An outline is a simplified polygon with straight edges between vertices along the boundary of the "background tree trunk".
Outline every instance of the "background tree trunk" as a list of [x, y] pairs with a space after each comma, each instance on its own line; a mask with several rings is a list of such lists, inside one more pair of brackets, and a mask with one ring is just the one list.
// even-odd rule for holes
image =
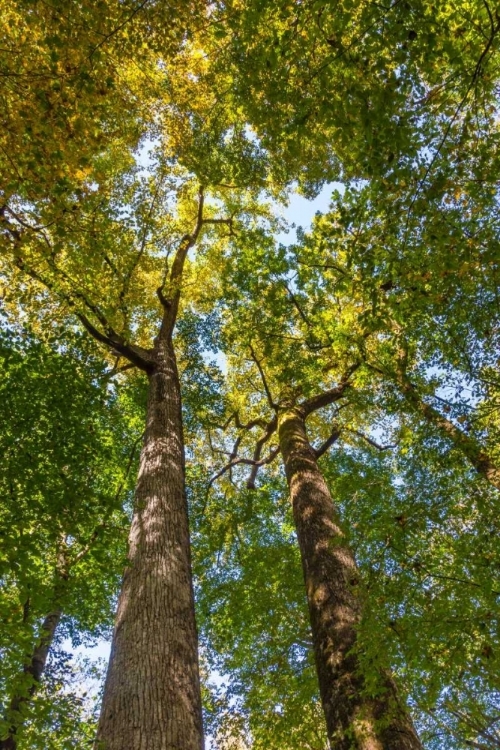
[[[23, 721], [22, 708], [34, 695], [44, 672], [49, 652], [55, 636], [62, 614], [61, 610], [57, 609], [47, 615], [44, 620], [41, 628], [39, 642], [34, 649], [29, 662], [24, 668], [23, 673], [24, 690], [16, 691], [10, 702], [7, 714], [7, 719], [10, 724], [8, 736], [0, 741], [0, 750], [15, 750], [17, 745], [16, 736]], [[25, 682], [31, 678], [31, 684]]]
[[172, 337], [162, 331], [156, 342], [150, 381], [145, 436], [141, 455], [134, 514], [129, 541], [129, 562], [124, 577], [119, 602], [96, 745], [106, 750], [201, 750], [203, 740], [196, 625], [195, 621], [186, 494], [180, 388]]
[[321, 698], [326, 720], [328, 737], [332, 750], [421, 750], [421, 744], [405, 708], [400, 701], [392, 678], [381, 674], [381, 694], [373, 699], [363, 694], [364, 683], [353, 648], [356, 642], [356, 630], [361, 618], [361, 602], [356, 593], [358, 573], [354, 557], [344, 541], [330, 493], [317, 462], [316, 455], [307, 438], [304, 415], [298, 407], [283, 410], [279, 415], [279, 440], [289, 486], [302, 563], [311, 623], [314, 651]]

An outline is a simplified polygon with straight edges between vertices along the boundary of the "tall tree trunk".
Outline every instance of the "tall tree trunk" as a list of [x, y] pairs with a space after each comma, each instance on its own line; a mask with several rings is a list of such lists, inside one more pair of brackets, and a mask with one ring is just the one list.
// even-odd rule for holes
[[17, 742], [17, 733], [23, 721], [21, 712], [23, 707], [34, 695], [44, 672], [49, 652], [55, 636], [62, 614], [61, 609], [56, 609], [45, 617], [41, 628], [39, 640], [32, 653], [29, 663], [25, 665], [23, 672], [24, 689], [18, 690], [11, 700], [7, 713], [7, 720], [9, 724], [9, 735], [4, 739], [0, 740], [0, 750], [16, 750]]
[[128, 566], [125, 572], [119, 602], [96, 745], [104, 750], [200, 750], [203, 746], [201, 703], [186, 494], [180, 388], [174, 349], [170, 333], [166, 336], [162, 328], [153, 353], [154, 363], [150, 372], [146, 430], [141, 455], [134, 514], [129, 540]]
[[353, 554], [345, 544], [331, 496], [306, 433], [305, 416], [299, 406], [280, 410], [278, 423], [280, 447], [283, 457], [291, 498], [301, 556], [312, 630], [315, 659], [321, 697], [331, 750], [421, 750], [421, 744], [406, 710], [399, 698], [392, 677], [381, 675], [382, 693], [374, 699], [363, 695], [364, 683], [353, 648], [356, 642], [356, 631], [361, 617], [362, 603], [354, 591], [359, 576]]

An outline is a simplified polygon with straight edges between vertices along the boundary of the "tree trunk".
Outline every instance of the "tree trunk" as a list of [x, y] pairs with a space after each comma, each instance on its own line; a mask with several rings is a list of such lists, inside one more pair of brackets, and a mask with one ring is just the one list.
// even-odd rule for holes
[[128, 566], [125, 572], [118, 607], [96, 744], [96, 748], [104, 750], [200, 750], [203, 746], [201, 703], [186, 494], [180, 388], [174, 349], [170, 335], [159, 335], [154, 348], [154, 364], [151, 369], [145, 435], [141, 455], [134, 513], [129, 540]]
[[331, 496], [317, 462], [316, 456], [307, 438], [304, 415], [299, 407], [284, 409], [279, 415], [279, 439], [289, 487], [301, 556], [312, 630], [315, 659], [321, 697], [331, 750], [421, 750], [421, 744], [406, 710], [399, 698], [393, 679], [384, 674], [380, 676], [382, 693], [374, 698], [363, 695], [364, 683], [354, 649], [362, 607], [356, 592], [358, 573], [353, 555], [345, 544]]
[[49, 652], [55, 636], [56, 631], [62, 615], [61, 610], [57, 609], [47, 615], [42, 624], [39, 642], [34, 649], [30, 661], [23, 669], [23, 681], [26, 689], [16, 691], [17, 693], [11, 700], [7, 714], [7, 720], [9, 724], [9, 735], [4, 739], [0, 740], [0, 750], [16, 750], [17, 742], [16, 736], [23, 721], [21, 713], [22, 708], [34, 695], [44, 672]]

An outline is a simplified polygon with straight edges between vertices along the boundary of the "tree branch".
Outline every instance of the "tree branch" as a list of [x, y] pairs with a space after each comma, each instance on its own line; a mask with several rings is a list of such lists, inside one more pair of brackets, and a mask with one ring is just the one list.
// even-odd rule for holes
[[121, 367], [117, 366], [121, 358], [122, 357], [118, 356], [115, 364], [112, 369], [107, 372], [103, 374], [102, 379], [109, 380], [115, 376], [135, 367], [136, 365], [131, 362], [129, 362]]
[[257, 442], [255, 447], [253, 459], [255, 463], [247, 481], [247, 489], [255, 489], [255, 483], [258, 471], [258, 470], [262, 464], [259, 463], [263, 447], [265, 444], [276, 430], [277, 426], [277, 420], [276, 417], [267, 425], [266, 431], [262, 437]]
[[475, 470], [500, 491], [500, 469], [480, 443], [472, 436], [467, 434], [439, 411], [423, 399], [417, 388], [410, 380], [407, 373], [407, 348], [401, 348], [399, 354], [396, 376], [392, 376], [398, 385], [402, 394], [412, 409], [417, 413], [423, 416], [428, 423], [433, 425], [437, 428], [463, 453]]
[[235, 422], [235, 426], [239, 429], [249, 430], [257, 426], [261, 427], [265, 430], [268, 424], [263, 418], [258, 418], [251, 420], [247, 423], [241, 423], [238, 412], [233, 412], [228, 418], [224, 424], [220, 426], [216, 425], [216, 428], [225, 431], [229, 426], [233, 418]]
[[171, 335], [176, 322], [181, 292], [181, 284], [185, 261], [190, 248], [194, 246], [200, 234], [203, 224], [204, 192], [204, 188], [200, 185], [198, 192], [198, 206], [196, 220], [194, 228], [191, 234], [187, 234], [182, 237], [175, 255], [169, 276], [167, 294], [163, 294], [163, 286], [156, 291], [165, 310], [160, 331], [160, 337], [163, 335]]
[[271, 463], [278, 454], [280, 450], [279, 446], [272, 448], [266, 458], [259, 461], [256, 461], [252, 459], [242, 458], [235, 458], [227, 464], [215, 475], [209, 481], [207, 489], [210, 489], [214, 482], [235, 466], [239, 464], [259, 467]]
[[294, 294], [286, 283], [287, 282], [283, 282], [285, 288], [288, 293], [293, 304], [298, 312], [300, 317], [310, 330], [313, 326], [302, 309], [295, 294]]
[[233, 222], [233, 218], [232, 217], [228, 218], [213, 218], [203, 219], [202, 222], [203, 225], [208, 224], [223, 224], [229, 226], [229, 236], [236, 236], [236, 232], [234, 231]]
[[392, 444], [382, 445], [378, 443], [374, 440], [360, 431], [347, 429], [347, 431], [363, 439], [370, 445], [380, 451], [384, 451], [396, 448], [397, 447], [397, 443]]
[[332, 445], [337, 441], [341, 433], [341, 431], [337, 424], [333, 428], [333, 429], [331, 434], [323, 444], [316, 449], [313, 448], [316, 458], [320, 458], [323, 454], [327, 452]]
[[[125, 357], [133, 364], [146, 371], [150, 371], [152, 367], [152, 359], [147, 349], [126, 343], [122, 337], [116, 333], [106, 318], [96, 305], [90, 302], [84, 293], [74, 288], [74, 283], [65, 271], [58, 267], [53, 258], [47, 261], [55, 274], [67, 280], [71, 289], [69, 293], [55, 289], [53, 284], [36, 270], [27, 266], [23, 258], [17, 256], [14, 261], [19, 269], [54, 293], [61, 298], [72, 308], [76, 307], [75, 299], [79, 299], [97, 319], [107, 333], [100, 332], [90, 321], [85, 314], [75, 311], [76, 315], [87, 331], [97, 340]], [[22, 234], [17, 229], [13, 229], [5, 219], [5, 210], [11, 210], [4, 206], [0, 211], [0, 216], [6, 225], [7, 230], [18, 245], [22, 239]], [[19, 220], [14, 214], [15, 219]]]
[[346, 390], [350, 385], [350, 379], [353, 373], [360, 367], [360, 363], [356, 363], [350, 367], [342, 378], [338, 386], [318, 394], [308, 399], [300, 405], [300, 409], [304, 417], [306, 417], [317, 410], [333, 403], [343, 397]]
[[159, 287], [156, 291], [158, 297], [162, 305], [166, 310], [170, 308], [171, 307], [171, 303], [164, 295], [162, 289], [162, 287]]
[[267, 398], [269, 404], [272, 409], [276, 411], [277, 407], [276, 403], [273, 399], [262, 367], [260, 362], [256, 356], [252, 346], [250, 344], [250, 350], [252, 358], [258, 368], [259, 372]]
[[115, 334], [109, 336], [99, 331], [89, 320], [83, 313], [76, 312], [76, 315], [84, 327], [94, 338], [130, 361], [135, 366], [147, 372], [151, 372], [153, 367], [153, 360], [148, 351], [140, 347], [130, 344], [124, 342], [122, 338]]

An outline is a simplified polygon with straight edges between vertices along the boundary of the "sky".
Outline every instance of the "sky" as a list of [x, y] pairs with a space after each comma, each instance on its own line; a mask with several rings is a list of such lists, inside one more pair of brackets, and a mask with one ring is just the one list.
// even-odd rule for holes
[[[334, 189], [340, 189], [341, 185], [337, 183], [325, 185], [317, 197], [313, 200], [309, 200], [296, 193], [292, 195], [288, 206], [281, 210], [283, 217], [289, 222], [301, 227], [306, 230], [310, 227], [313, 219], [317, 212], [325, 212], [328, 210], [332, 193]], [[279, 242], [285, 245], [293, 244], [296, 239], [296, 232], [294, 228], [290, 232], [277, 234], [276, 238]]]

